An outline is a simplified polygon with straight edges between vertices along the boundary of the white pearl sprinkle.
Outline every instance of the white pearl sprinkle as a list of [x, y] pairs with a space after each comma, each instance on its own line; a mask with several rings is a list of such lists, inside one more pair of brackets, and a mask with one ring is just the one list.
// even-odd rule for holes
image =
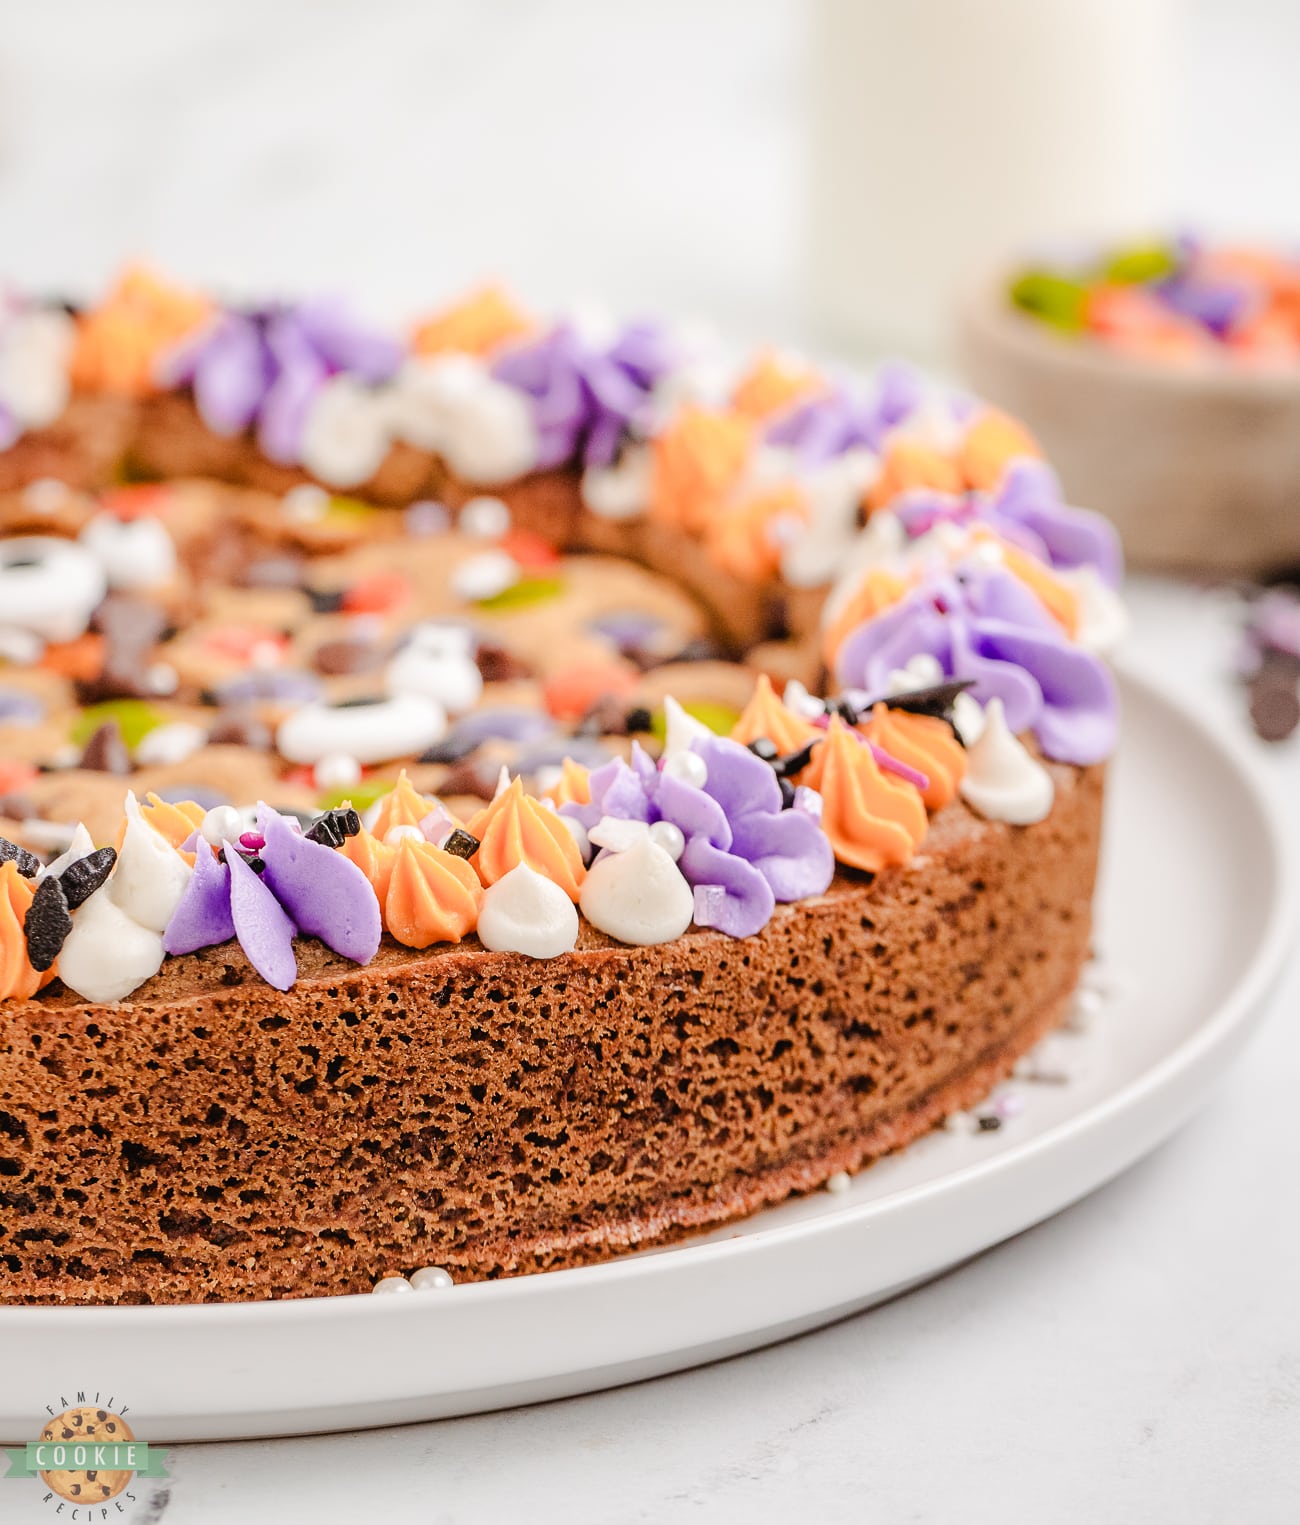
[[832, 1194], [839, 1195], [846, 1193], [850, 1189], [851, 1183], [850, 1175], [845, 1171], [838, 1171], [831, 1175], [825, 1183], [826, 1190]]
[[398, 847], [403, 840], [424, 841], [424, 835], [418, 826], [410, 824], [398, 824], [389, 829], [384, 838], [384, 845]]
[[507, 504], [496, 496], [479, 496], [469, 500], [462, 506], [456, 526], [462, 533], [475, 538], [493, 540], [501, 538], [510, 529], [511, 515]]
[[685, 848], [685, 838], [680, 828], [668, 821], [659, 821], [652, 824], [649, 829], [649, 839], [665, 851], [675, 861], [679, 860]]
[[21, 495], [24, 506], [33, 512], [44, 514], [55, 512], [71, 496], [71, 491], [67, 485], [55, 478], [44, 477], [32, 481], [23, 490]]
[[453, 592], [460, 598], [467, 601], [478, 601], [494, 597], [513, 587], [520, 577], [520, 567], [506, 552], [493, 550], [474, 555], [456, 567], [451, 579]]
[[372, 1295], [395, 1294], [405, 1294], [413, 1292], [415, 1289], [411, 1282], [402, 1276], [390, 1276], [379, 1280], [372, 1288]]
[[149, 667], [146, 674], [147, 685], [152, 693], [164, 696], [175, 693], [179, 685], [179, 678], [175, 668], [169, 664], [160, 662]]
[[207, 811], [200, 828], [201, 834], [206, 842], [215, 847], [220, 847], [224, 841], [235, 841], [244, 828], [240, 813], [236, 808], [230, 805], [219, 805]]
[[362, 773], [361, 766], [355, 757], [344, 753], [333, 753], [324, 757], [313, 766], [313, 783], [319, 791], [326, 791], [349, 788], [361, 780]]
[[454, 1279], [443, 1267], [427, 1266], [418, 1269], [412, 1273], [409, 1284], [415, 1290], [421, 1292], [446, 1290], [454, 1286]]
[[973, 1134], [979, 1130], [978, 1120], [971, 1112], [958, 1111], [950, 1114], [944, 1119], [943, 1126], [947, 1132], [961, 1134]]
[[690, 751], [682, 751], [671, 754], [664, 763], [663, 772], [676, 779], [697, 788], [702, 788], [707, 781], [707, 768], [702, 758]]
[[311, 484], [302, 484], [293, 488], [284, 496], [281, 506], [283, 515], [294, 522], [309, 523], [323, 519], [329, 510], [330, 495], [321, 488]]

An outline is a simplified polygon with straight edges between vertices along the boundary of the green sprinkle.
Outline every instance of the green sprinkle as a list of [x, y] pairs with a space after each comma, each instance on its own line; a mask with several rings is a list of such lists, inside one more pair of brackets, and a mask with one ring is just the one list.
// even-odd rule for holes
[[348, 802], [359, 811], [366, 810], [380, 799], [392, 792], [394, 785], [391, 779], [372, 782], [359, 782], [344, 788], [331, 790], [318, 797], [317, 806], [319, 810], [335, 809]]
[[1166, 245], [1146, 245], [1127, 248], [1112, 255], [1102, 269], [1102, 278], [1110, 283], [1135, 284], [1159, 280], [1174, 273], [1179, 265], [1173, 250]]
[[1011, 287], [1011, 299], [1016, 306], [1046, 322], [1065, 331], [1075, 332], [1083, 330], [1088, 289], [1084, 282], [1046, 270], [1030, 270], [1021, 275]]
[[487, 611], [507, 611], [531, 606], [558, 597], [564, 591], [564, 580], [558, 577], [524, 577], [501, 592], [477, 601], [477, 606]]
[[[681, 704], [684, 711], [716, 734], [724, 736], [729, 735], [740, 716], [740, 711], [732, 706], [710, 701], [693, 701]], [[661, 707], [651, 715], [651, 732], [661, 743], [666, 739], [667, 731], [665, 712]]]
[[102, 702], [85, 708], [74, 722], [71, 733], [71, 741], [83, 747], [100, 727], [110, 721], [116, 721], [125, 743], [133, 751], [145, 736], [163, 723], [163, 716], [151, 705], [144, 701], [135, 699], [121, 699]]
[[326, 512], [326, 518], [360, 521], [370, 518], [377, 512], [373, 506], [357, 498], [342, 495], [330, 497]]

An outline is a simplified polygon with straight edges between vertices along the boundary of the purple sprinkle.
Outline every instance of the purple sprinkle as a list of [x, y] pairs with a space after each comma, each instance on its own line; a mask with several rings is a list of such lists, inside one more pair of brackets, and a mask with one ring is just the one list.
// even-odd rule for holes
[[874, 743], [867, 742], [875, 760], [883, 770], [895, 774], [915, 786], [918, 790], [923, 791], [929, 788], [930, 781], [927, 775], [903, 763]]
[[507, 740], [522, 743], [538, 740], [553, 733], [555, 729], [554, 723], [545, 715], [536, 710], [521, 706], [501, 706], [476, 711], [462, 717], [455, 727], [453, 734], [457, 741], [472, 742], [476, 745], [491, 739]]
[[0, 689], [0, 724], [9, 724], [22, 726], [39, 724], [44, 715], [46, 707], [36, 698], [20, 689]]
[[403, 522], [407, 533], [413, 537], [420, 538], [436, 536], [447, 532], [450, 527], [450, 514], [445, 504], [432, 500], [422, 500], [412, 504], [404, 511]]

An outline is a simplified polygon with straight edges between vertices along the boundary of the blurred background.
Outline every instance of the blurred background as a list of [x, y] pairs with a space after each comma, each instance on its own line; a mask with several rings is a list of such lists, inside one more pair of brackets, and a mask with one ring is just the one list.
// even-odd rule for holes
[[[998, 185], [999, 159], [1032, 187], [1049, 175], [1070, 191], [1040, 211], [1076, 210], [1079, 232], [1109, 212], [1269, 238], [1300, 234], [1292, 151], [1300, 138], [1300, 7], [1288, 0], [662, 0], [652, 6], [573, 0], [319, 0], [313, 3], [48, 0], [8, 9], [0, 49], [0, 214], [6, 275], [26, 289], [92, 296], [124, 258], [144, 253], [174, 275], [232, 293], [355, 291], [376, 316], [406, 317], [495, 274], [541, 308], [596, 297], [620, 311], [702, 317], [734, 338], [933, 349], [937, 335], [908, 312], [884, 322], [877, 300], [843, 320], [845, 268], [879, 292], [908, 246], [935, 312], [950, 293], [926, 286], [959, 261], [981, 259], [1022, 213]], [[856, 81], [859, 110], [845, 114], [845, 85]], [[1078, 151], [1062, 157], [1062, 121]]]

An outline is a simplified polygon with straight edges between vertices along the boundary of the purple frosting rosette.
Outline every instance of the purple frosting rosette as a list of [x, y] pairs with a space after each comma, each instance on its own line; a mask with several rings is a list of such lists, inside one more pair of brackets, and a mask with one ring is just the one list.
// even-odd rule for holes
[[1007, 722], [1013, 732], [1032, 731], [1047, 757], [1080, 766], [1100, 762], [1113, 752], [1118, 733], [1118, 697], [1113, 675], [1100, 659], [1072, 643], [1030, 589], [1006, 569], [971, 567], [932, 578], [846, 637], [836, 659], [836, 678], [842, 686], [878, 694], [887, 692], [889, 674], [920, 653], [935, 657], [950, 678], [973, 680], [972, 695], [983, 704], [995, 696], [1002, 701]]
[[296, 464], [309, 410], [321, 388], [331, 377], [344, 373], [372, 386], [391, 379], [404, 359], [399, 341], [358, 321], [340, 301], [319, 299], [294, 305], [280, 304], [260, 309], [221, 311], [199, 335], [163, 359], [159, 379], [168, 387], [191, 386], [200, 416], [214, 433], [234, 437], [255, 426], [259, 445], [268, 458], [284, 465]]
[[562, 324], [536, 341], [511, 347], [492, 367], [493, 378], [524, 393], [529, 400], [539, 440], [539, 467], [546, 470], [575, 460], [584, 466], [605, 467], [613, 464], [625, 439], [649, 424], [651, 393], [655, 383], [671, 369], [675, 350], [662, 327], [645, 322], [626, 326], [609, 345], [594, 345], [571, 324]]
[[776, 903], [802, 899], [826, 891], [834, 874], [834, 855], [829, 841], [812, 815], [798, 808], [783, 809], [780, 787], [772, 768], [745, 747], [723, 737], [696, 738], [690, 749], [705, 762], [707, 777], [701, 788], [659, 769], [635, 743], [630, 764], [618, 758], [590, 774], [590, 804], [563, 804], [559, 810], [591, 829], [604, 816], [648, 822], [668, 821], [681, 831], [686, 842], [678, 866], [695, 893], [695, 922], [735, 937], [751, 936], [768, 923]]
[[924, 388], [916, 374], [907, 367], [895, 364], [880, 367], [873, 392], [865, 392], [856, 386], [843, 385], [799, 404], [778, 415], [765, 434], [767, 444], [793, 449], [804, 468], [811, 469], [861, 446], [879, 452], [887, 432], [905, 421], [922, 404]]

